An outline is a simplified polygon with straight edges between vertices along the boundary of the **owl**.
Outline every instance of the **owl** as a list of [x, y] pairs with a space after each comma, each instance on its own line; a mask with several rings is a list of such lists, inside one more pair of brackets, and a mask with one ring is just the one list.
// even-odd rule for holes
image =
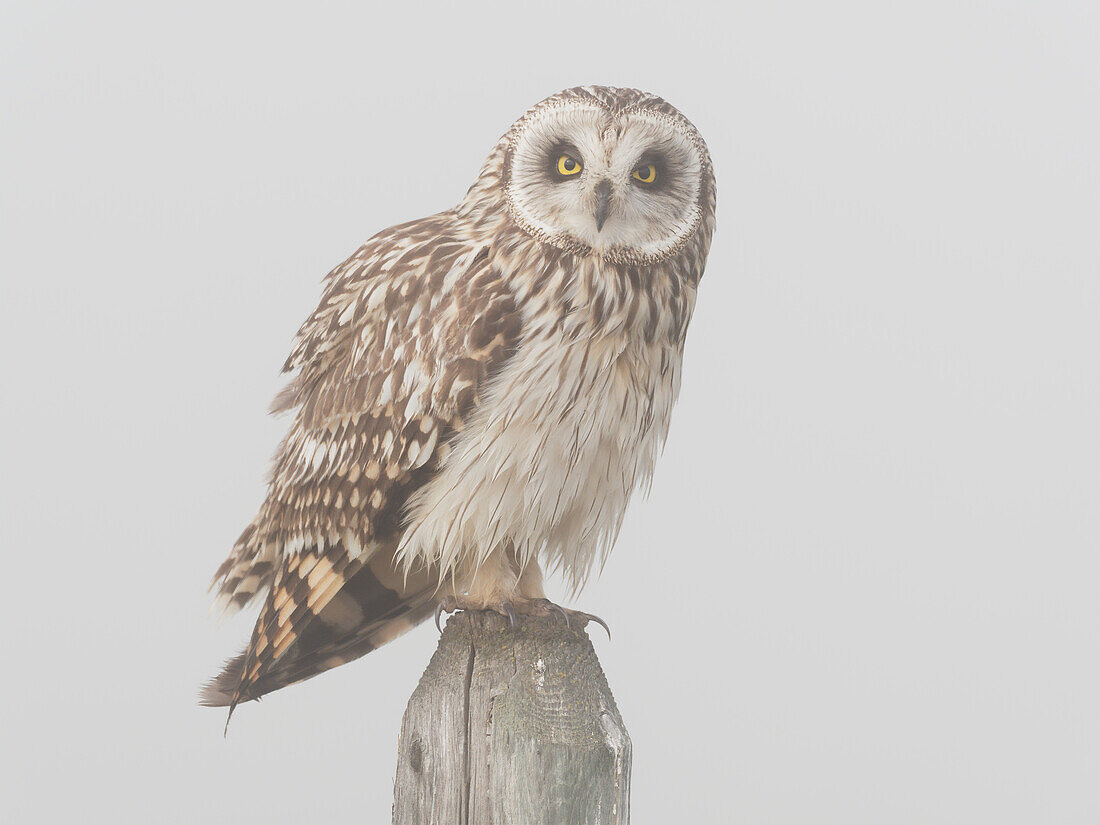
[[498, 142], [463, 200], [455, 208], [379, 232], [326, 277], [320, 305], [301, 327], [283, 369], [293, 377], [272, 404], [272, 412], [293, 412], [293, 424], [276, 454], [266, 499], [214, 577], [216, 604], [229, 611], [263, 599], [250, 644], [202, 691], [203, 704], [233, 707], [360, 657], [417, 625], [441, 608], [498, 611], [512, 617], [558, 609], [544, 599], [543, 568], [559, 571], [576, 592], [605, 559], [617, 536], [631, 494], [650, 480], [679, 389], [684, 342], [715, 225], [715, 183], [708, 149], [694, 125], [663, 99], [634, 89], [593, 86], [564, 90], [531, 107]]

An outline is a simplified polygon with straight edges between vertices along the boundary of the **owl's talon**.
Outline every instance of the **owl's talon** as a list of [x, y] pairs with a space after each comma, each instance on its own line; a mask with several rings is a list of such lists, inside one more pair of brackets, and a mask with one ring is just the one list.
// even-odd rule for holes
[[606, 622], [601, 618], [592, 614], [583, 614], [585, 618], [598, 624], [604, 629], [610, 642], [611, 639], [611, 632]]
[[550, 611], [556, 613], [561, 616], [565, 623], [567, 628], [571, 628], [571, 623], [569, 613], [565, 608], [547, 599], [537, 599], [534, 603], [538, 605], [548, 615]]
[[466, 609], [457, 598], [448, 595], [441, 598], [437, 606], [435, 613], [435, 626], [442, 636], [443, 631], [440, 620], [443, 613], [445, 612], [449, 614], [453, 613], [461, 609]]
[[502, 610], [507, 617], [511, 628], [514, 629], [517, 627], [517, 618], [515, 610], [511, 602], [505, 601], [500, 604]]
[[435, 625], [441, 636], [443, 632], [440, 621], [442, 614], [445, 609], [444, 603], [440, 602], [437, 606], [434, 617]]
[[571, 623], [568, 611], [556, 603], [550, 602], [550, 608], [557, 612], [564, 620], [567, 628], [571, 629]]

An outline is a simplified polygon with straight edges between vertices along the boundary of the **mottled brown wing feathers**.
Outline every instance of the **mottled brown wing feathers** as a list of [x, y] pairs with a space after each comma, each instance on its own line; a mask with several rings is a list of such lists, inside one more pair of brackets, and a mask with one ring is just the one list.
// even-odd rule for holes
[[[449, 437], [473, 407], [478, 392], [512, 350], [520, 330], [520, 318], [510, 291], [489, 263], [484, 247], [465, 239], [454, 215], [447, 213], [382, 232], [328, 276], [321, 304], [300, 330], [285, 368], [298, 374], [274, 405], [279, 409], [299, 408], [292, 426], [276, 456], [267, 499], [213, 582], [222, 604], [237, 608], [270, 586], [246, 656], [231, 664], [240, 677], [231, 703], [263, 693], [257, 686], [309, 677], [309, 668], [363, 646], [363, 623], [304, 645], [310, 626], [383, 547], [392, 547], [401, 529], [406, 498], [434, 472]], [[420, 590], [397, 588], [406, 613], [420, 608]], [[293, 646], [293, 667], [284, 664], [277, 680], [271, 677]], [[369, 618], [376, 623], [387, 611], [371, 608]], [[390, 575], [385, 564], [376, 573]]]

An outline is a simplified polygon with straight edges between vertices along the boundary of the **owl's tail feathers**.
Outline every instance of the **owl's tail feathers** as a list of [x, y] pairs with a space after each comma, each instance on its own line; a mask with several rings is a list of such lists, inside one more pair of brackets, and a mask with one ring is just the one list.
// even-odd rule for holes
[[231, 707], [240, 702], [249, 701], [356, 659], [398, 637], [430, 617], [434, 612], [438, 598], [435, 577], [424, 575], [407, 577], [396, 569], [391, 554], [381, 554], [360, 567], [344, 584], [320, 612], [301, 628], [301, 632], [287, 650], [250, 680], [245, 680], [249, 649], [229, 660], [221, 672], [202, 688], [199, 704], [215, 707]]
[[215, 707], [229, 706], [232, 702], [237, 687], [243, 676], [247, 653], [246, 649], [238, 655], [228, 660], [221, 671], [201, 688], [199, 698], [199, 704], [204, 706]]

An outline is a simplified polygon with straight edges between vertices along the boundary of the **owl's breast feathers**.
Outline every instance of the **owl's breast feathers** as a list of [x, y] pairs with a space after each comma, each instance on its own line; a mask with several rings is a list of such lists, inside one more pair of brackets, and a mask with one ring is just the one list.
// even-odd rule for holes
[[446, 573], [479, 566], [501, 545], [508, 546], [522, 564], [541, 558], [562, 571], [577, 590], [593, 567], [611, 549], [633, 490], [647, 482], [666, 435], [679, 384], [684, 338], [697, 286], [673, 265], [630, 267], [559, 251], [518, 232], [493, 248], [492, 260], [507, 276], [525, 322], [513, 355], [501, 364], [450, 443], [448, 458], [407, 500], [407, 524], [396, 554], [404, 565], [420, 562]]

